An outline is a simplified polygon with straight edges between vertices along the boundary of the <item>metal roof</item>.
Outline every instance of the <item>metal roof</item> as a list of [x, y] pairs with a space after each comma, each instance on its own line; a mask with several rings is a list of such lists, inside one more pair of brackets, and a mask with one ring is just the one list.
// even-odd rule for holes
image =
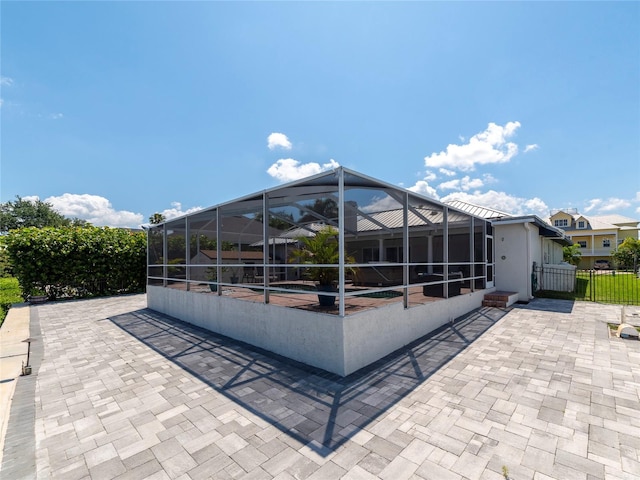
[[458, 200], [453, 200], [445, 203], [448, 205], [469, 214], [486, 219], [502, 218], [511, 216], [510, 214], [494, 209], [488, 207], [480, 206], [470, 203]]
[[[382, 230], [381, 224], [390, 229], [400, 229], [404, 226], [402, 209], [395, 209], [369, 214], [369, 218], [362, 217], [358, 219], [357, 226], [358, 232]], [[409, 227], [423, 226], [431, 224], [442, 225], [444, 221], [444, 217], [443, 210], [430, 209], [426, 208], [415, 208], [408, 211], [408, 223]], [[449, 209], [448, 214], [448, 222], [453, 223], [457, 221], [465, 221], [469, 219], [469, 216]], [[425, 217], [429, 222], [424, 221]]]

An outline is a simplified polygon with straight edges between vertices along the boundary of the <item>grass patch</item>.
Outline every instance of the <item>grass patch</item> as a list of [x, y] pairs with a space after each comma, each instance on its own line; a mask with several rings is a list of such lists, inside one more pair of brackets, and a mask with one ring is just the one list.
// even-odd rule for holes
[[613, 271], [601, 272], [577, 271], [576, 284], [574, 292], [562, 292], [543, 290], [535, 292], [535, 297], [575, 300], [584, 300], [602, 303], [629, 305], [640, 305], [640, 278], [630, 272], [617, 272]]
[[12, 277], [7, 277], [5, 278], [0, 278], [0, 326], [1, 326], [6, 316], [9, 309], [13, 303], [19, 303], [24, 301], [17, 279]]
[[640, 279], [632, 273], [611, 271], [606, 273], [590, 275], [587, 273], [578, 272], [578, 280], [584, 280], [585, 286], [584, 296], [587, 296], [594, 301], [604, 303], [623, 304], [640, 305]]

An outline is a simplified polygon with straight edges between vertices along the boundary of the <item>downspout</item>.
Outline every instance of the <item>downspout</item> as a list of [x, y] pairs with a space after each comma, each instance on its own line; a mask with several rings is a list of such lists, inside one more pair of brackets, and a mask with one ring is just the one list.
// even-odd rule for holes
[[525, 229], [526, 233], [526, 265], [527, 279], [526, 283], [527, 287], [527, 300], [531, 300], [533, 298], [531, 281], [529, 279], [531, 278], [532, 270], [531, 247], [530, 234], [532, 230], [530, 225], [528, 222], [524, 222], [523, 225]]

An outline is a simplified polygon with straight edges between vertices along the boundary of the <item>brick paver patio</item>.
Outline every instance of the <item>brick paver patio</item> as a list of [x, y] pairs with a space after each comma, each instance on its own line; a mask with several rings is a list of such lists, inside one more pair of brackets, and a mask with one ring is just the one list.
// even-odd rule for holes
[[640, 478], [640, 342], [609, 338], [605, 321], [619, 322], [622, 307], [544, 299], [506, 311], [484, 307], [346, 379], [310, 368], [196, 328], [146, 309], [145, 295], [48, 304], [31, 308], [31, 334], [40, 340], [34, 347], [34, 375], [18, 379], [5, 444], [1, 478], [127, 478], [368, 479], [503, 479], [503, 465], [514, 479], [621, 479]]

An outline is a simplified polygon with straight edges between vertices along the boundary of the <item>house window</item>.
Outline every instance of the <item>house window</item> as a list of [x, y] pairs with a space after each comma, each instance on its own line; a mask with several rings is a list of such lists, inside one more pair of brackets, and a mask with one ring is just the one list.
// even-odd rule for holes
[[557, 227], [567, 227], [568, 225], [568, 220], [566, 219], [558, 219], [554, 220], [554, 226]]
[[602, 242], [602, 246], [605, 248], [609, 248], [610, 246], [610, 240], [608, 239], [603, 239]]
[[577, 227], [579, 229], [585, 229], [586, 227], [586, 222], [583, 220], [579, 221], [578, 220]]
[[585, 241], [578, 241], [577, 243], [580, 247], [581, 248], [587, 248], [587, 242]]

